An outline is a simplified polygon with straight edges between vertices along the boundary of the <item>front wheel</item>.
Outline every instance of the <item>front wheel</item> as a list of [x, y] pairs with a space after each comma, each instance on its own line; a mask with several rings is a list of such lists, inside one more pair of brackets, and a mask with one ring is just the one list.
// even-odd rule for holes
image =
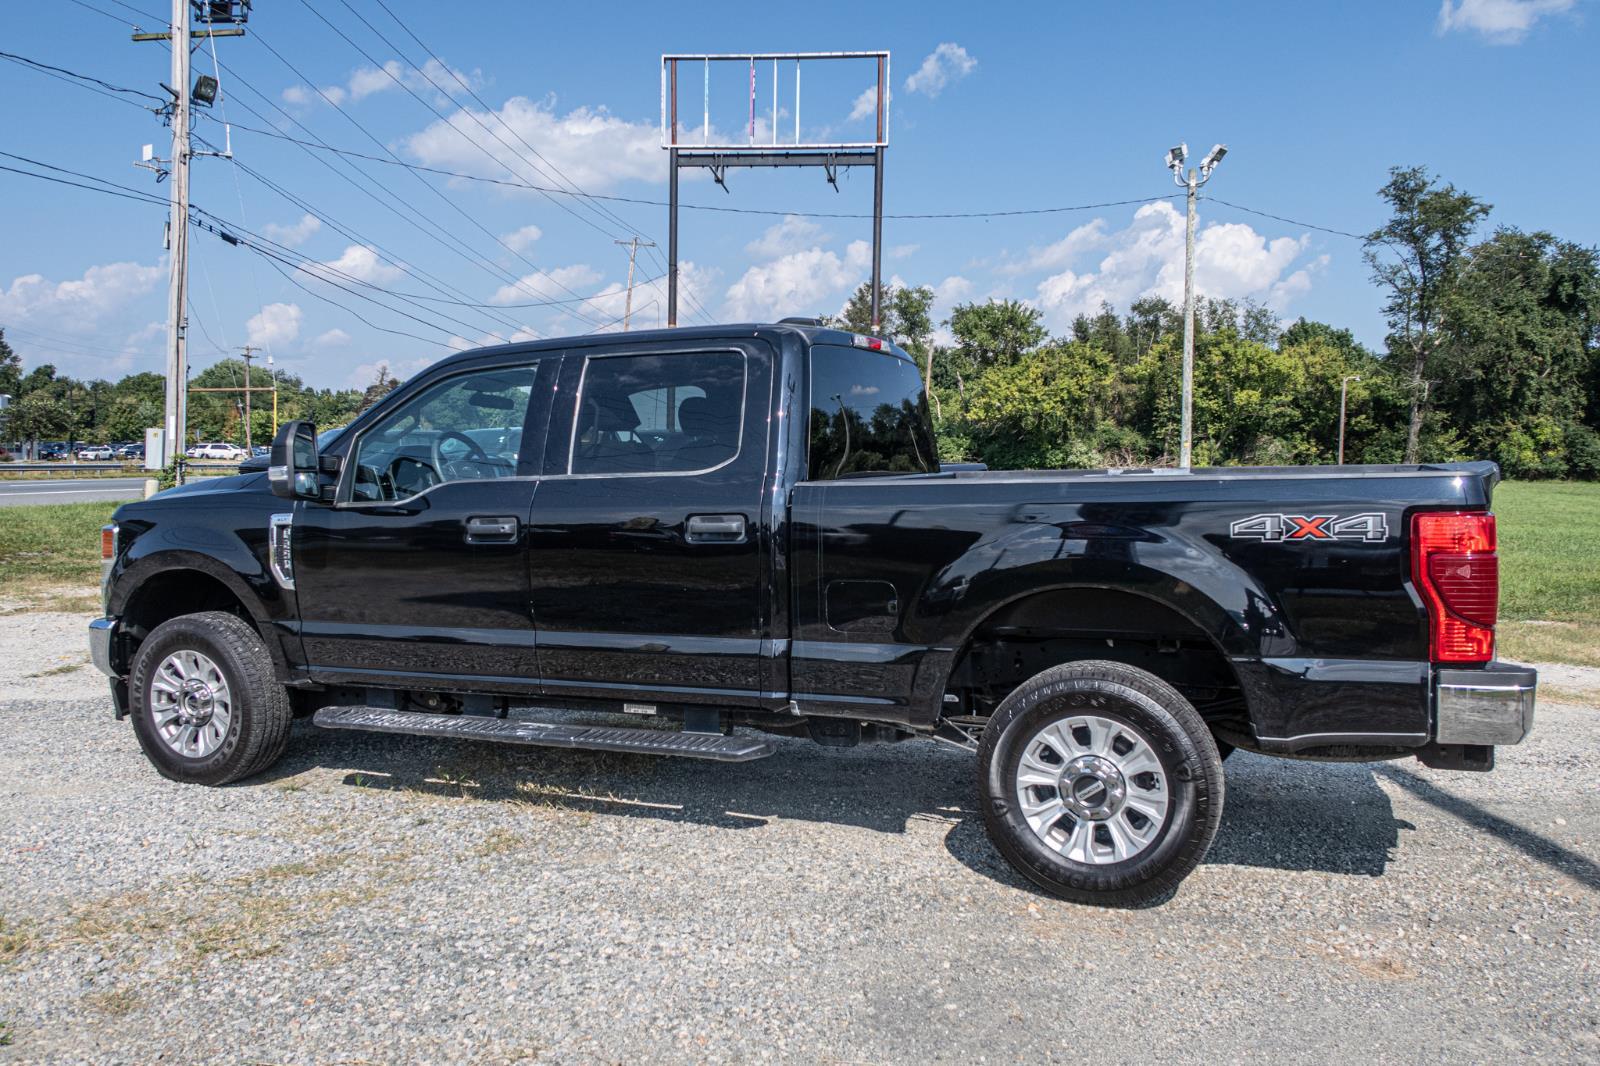
[[206, 612], [176, 617], [160, 625], [141, 643], [128, 678], [133, 726], [145, 755], [164, 777], [183, 782], [220, 786], [260, 772], [278, 760], [287, 744], [292, 713], [286, 690], [275, 678], [272, 659], [260, 635], [240, 617], [224, 612]]
[[1177, 690], [1148, 672], [1110, 661], [1085, 661], [1054, 667], [1031, 678], [1008, 696], [986, 726], [978, 753], [984, 820], [993, 843], [1018, 871], [1046, 891], [1082, 903], [1136, 907], [1168, 896], [1202, 859], [1218, 830], [1224, 795], [1224, 776], [1217, 746], [1201, 716]]

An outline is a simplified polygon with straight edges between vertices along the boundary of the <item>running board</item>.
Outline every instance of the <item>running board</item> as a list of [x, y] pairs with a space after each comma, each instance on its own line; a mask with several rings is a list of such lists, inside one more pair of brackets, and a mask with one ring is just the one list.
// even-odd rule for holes
[[744, 762], [772, 755], [776, 749], [770, 740], [752, 737], [678, 731], [561, 724], [466, 715], [449, 715], [357, 707], [327, 707], [317, 710], [312, 721], [319, 727], [447, 738], [470, 739], [537, 746], [681, 756], [727, 762]]

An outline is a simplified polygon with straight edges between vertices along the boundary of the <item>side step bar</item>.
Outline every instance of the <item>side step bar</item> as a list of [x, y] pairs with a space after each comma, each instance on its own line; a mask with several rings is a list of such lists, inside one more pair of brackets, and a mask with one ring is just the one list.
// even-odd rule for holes
[[359, 707], [325, 707], [316, 712], [312, 722], [322, 728], [368, 731], [434, 737], [471, 739], [526, 745], [680, 756], [726, 762], [744, 762], [772, 755], [776, 749], [770, 740], [752, 737], [675, 731], [560, 724], [465, 715], [449, 715]]

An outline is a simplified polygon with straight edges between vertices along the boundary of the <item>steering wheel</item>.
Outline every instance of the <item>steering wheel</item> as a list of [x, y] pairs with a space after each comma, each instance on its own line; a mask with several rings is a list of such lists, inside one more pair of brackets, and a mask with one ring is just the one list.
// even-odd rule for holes
[[488, 455], [476, 441], [459, 431], [444, 430], [432, 441], [432, 465], [439, 474], [442, 480], [448, 480], [444, 477], [445, 463], [449, 461], [445, 459], [442, 453], [442, 444], [448, 439], [454, 439], [466, 445], [469, 450], [464, 458], [477, 460], [486, 463], [490, 462]]

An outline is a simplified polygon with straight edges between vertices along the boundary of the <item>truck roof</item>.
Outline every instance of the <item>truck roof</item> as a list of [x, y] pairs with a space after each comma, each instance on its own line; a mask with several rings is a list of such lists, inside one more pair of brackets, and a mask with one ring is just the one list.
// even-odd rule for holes
[[[492, 355], [574, 348], [625, 340], [629, 343], [648, 343], [653, 341], [724, 340], [730, 337], [788, 334], [799, 336], [808, 343], [825, 343], [852, 346], [858, 334], [826, 326], [786, 321], [774, 323], [737, 323], [636, 330], [625, 333], [592, 333], [574, 336], [545, 338], [472, 349], [454, 353], [441, 360], [434, 366]], [[884, 346], [881, 350], [909, 361], [910, 357], [892, 340], [884, 338]]]

